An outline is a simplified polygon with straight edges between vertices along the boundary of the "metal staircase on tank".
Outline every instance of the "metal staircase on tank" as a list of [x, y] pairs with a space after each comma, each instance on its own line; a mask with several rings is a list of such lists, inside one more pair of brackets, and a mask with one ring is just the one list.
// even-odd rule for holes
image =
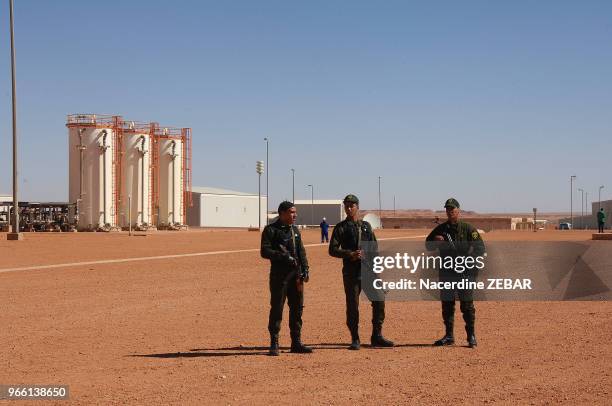
[[181, 132], [182, 138], [182, 161], [181, 182], [181, 191], [183, 198], [181, 202], [182, 225], [187, 228], [187, 220], [186, 216], [187, 206], [192, 207], [192, 196], [191, 192], [192, 182], [192, 173], [191, 163], [192, 159], [191, 138], [191, 128], [183, 128]]
[[114, 137], [113, 154], [112, 177], [112, 194], [113, 196], [111, 214], [114, 219], [114, 228], [111, 224], [111, 229], [120, 230], [120, 217], [119, 219], [121, 200], [121, 190], [122, 184], [121, 180], [122, 176], [122, 158], [123, 154], [122, 147], [123, 136], [122, 119], [120, 116], [113, 116], [113, 133]]
[[156, 130], [159, 125], [153, 122], [154, 123], [150, 123], [150, 145], [151, 153], [150, 157], [151, 163], [149, 183], [149, 191], [150, 195], [149, 204], [149, 216], [151, 220], [151, 227], [157, 228], [158, 222], [159, 191], [159, 156], [158, 139], [156, 135]]

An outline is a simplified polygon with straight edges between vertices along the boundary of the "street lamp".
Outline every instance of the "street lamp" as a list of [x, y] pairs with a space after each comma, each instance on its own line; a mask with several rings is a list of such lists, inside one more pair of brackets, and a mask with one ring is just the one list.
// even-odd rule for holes
[[12, 232], [7, 234], [7, 240], [23, 240], [23, 235], [20, 231], [19, 227], [20, 223], [19, 218], [18, 191], [18, 155], [17, 147], [18, 143], [17, 130], [16, 90], [16, 72], [14, 36], [13, 0], [9, 0], [10, 14], [10, 34], [11, 56], [12, 91], [12, 120], [13, 154], [13, 219]]
[[[584, 213], [585, 218], [588, 214], [588, 192], [585, 192], [585, 196]], [[585, 224], [584, 229], [588, 229], [589, 228], [589, 224], [588, 220]]]
[[577, 190], [582, 193], [581, 196], [581, 215], [580, 224], [580, 228], [583, 228], [583, 224], [584, 218], [583, 220], [584, 204], [584, 190], [580, 188]]
[[381, 202], [381, 176], [378, 176], [378, 191], [379, 209], [379, 218], [381, 218], [382, 205]]
[[597, 210], [601, 210], [601, 191], [604, 187], [602, 184], [599, 188], [599, 195], [598, 199], [599, 205], [599, 209]]
[[267, 138], [263, 138], [266, 143], [266, 160], [265, 164], [267, 168], [266, 175], [266, 197], [267, 195], [266, 202], [266, 226], [268, 223], [269, 201], [270, 200], [269, 185], [269, 139]]
[[295, 205], [295, 169], [292, 168], [291, 170], [292, 172], [292, 201]]
[[572, 175], [570, 178], [570, 223], [572, 228], [574, 227], [573, 220], [573, 181], [576, 177], [576, 175]]
[[311, 224], [314, 225], [314, 187], [312, 184], [306, 185], [311, 188]]
[[[256, 164], [256, 171], [258, 175], [258, 188], [259, 210], [259, 229], [261, 232], [261, 222], [262, 224], [261, 217], [261, 176], [264, 171], [264, 162], [262, 161], [257, 161]], [[266, 219], [267, 217], [267, 211], [266, 213]]]

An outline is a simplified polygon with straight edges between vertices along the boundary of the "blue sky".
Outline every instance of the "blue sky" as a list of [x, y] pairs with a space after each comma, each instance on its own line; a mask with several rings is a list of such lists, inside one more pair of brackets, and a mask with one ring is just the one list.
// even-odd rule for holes
[[[359, 195], [365, 208], [378, 206], [377, 177], [382, 176], [383, 208], [391, 208], [394, 194], [399, 208], [439, 208], [447, 197], [455, 196], [466, 209], [492, 212], [569, 210], [569, 175], [578, 175], [577, 184], [595, 198], [599, 184], [606, 185], [602, 198], [612, 198], [612, 1], [415, 2], [409, 1], [174, 1], [55, 1], [15, 0], [22, 200], [67, 200], [67, 114], [81, 112], [119, 114], [129, 119], [193, 128], [194, 185], [257, 191], [256, 160], [265, 158], [264, 136], [271, 139], [270, 177], [272, 205], [291, 196], [291, 167], [296, 169], [296, 198], [310, 198], [308, 184], [315, 184], [315, 198], [340, 198], [349, 192]], [[1, 1], [0, 22], [0, 192], [10, 192], [10, 64], [7, 0]]]

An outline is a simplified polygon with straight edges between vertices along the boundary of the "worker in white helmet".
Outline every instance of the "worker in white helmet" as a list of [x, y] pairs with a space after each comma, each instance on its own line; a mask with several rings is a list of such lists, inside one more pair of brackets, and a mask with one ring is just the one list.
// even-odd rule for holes
[[321, 236], [321, 243], [325, 242], [329, 242], [328, 233], [329, 225], [327, 222], [325, 217], [323, 217], [322, 220], [321, 224], [320, 222]]

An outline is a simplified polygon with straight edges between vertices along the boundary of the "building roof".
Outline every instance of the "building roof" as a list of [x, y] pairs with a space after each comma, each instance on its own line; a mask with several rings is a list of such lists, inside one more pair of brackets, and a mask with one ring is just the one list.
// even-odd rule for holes
[[[258, 196], [258, 194], [243, 192], [224, 189], [211, 187], [202, 187], [192, 186], [192, 192], [201, 194], [220, 195], [244, 196]], [[262, 194], [262, 198], [265, 198], [266, 196]]]

